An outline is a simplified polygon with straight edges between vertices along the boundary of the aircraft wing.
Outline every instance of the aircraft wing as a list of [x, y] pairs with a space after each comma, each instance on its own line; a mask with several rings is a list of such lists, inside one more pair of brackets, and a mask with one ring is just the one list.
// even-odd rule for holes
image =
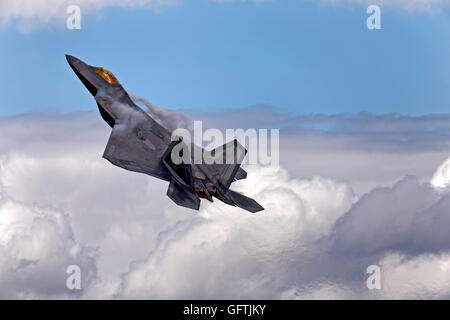
[[197, 194], [185, 186], [182, 185], [173, 179], [171, 179], [167, 192], [167, 196], [174, 201], [177, 205], [196, 210], [199, 210], [200, 204], [200, 199]]
[[162, 163], [162, 158], [170, 142], [170, 138], [167, 132], [146, 114], [143, 112], [137, 115], [130, 114], [128, 117], [123, 117], [120, 121], [115, 123], [108, 142], [104, 152], [103, 157], [115, 165], [128, 170], [147, 174], [165, 180], [170, 181], [170, 174]]

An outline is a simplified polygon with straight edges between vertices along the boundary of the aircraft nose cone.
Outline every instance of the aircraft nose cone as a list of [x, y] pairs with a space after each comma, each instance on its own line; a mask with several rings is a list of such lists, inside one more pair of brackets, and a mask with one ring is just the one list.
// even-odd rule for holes
[[105, 81], [98, 78], [92, 71], [89, 65], [88, 65], [81, 60], [75, 57], [70, 55], [66, 55], [66, 58], [70, 66], [77, 76], [93, 96], [95, 97], [99, 88], [103, 88], [105, 86], [101, 83]]
[[66, 58], [69, 64], [71, 65], [75, 64], [73, 63], [79, 60], [78, 59], [70, 55], [66, 55]]

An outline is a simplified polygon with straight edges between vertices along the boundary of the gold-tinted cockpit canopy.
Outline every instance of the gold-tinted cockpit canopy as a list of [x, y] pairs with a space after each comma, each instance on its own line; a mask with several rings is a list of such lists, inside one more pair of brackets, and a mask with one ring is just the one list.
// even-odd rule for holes
[[101, 67], [97, 67], [91, 66], [91, 67], [93, 70], [95, 72], [101, 77], [105, 80], [110, 84], [119, 84], [119, 82], [116, 78], [112, 73], [112, 72], [105, 68]]

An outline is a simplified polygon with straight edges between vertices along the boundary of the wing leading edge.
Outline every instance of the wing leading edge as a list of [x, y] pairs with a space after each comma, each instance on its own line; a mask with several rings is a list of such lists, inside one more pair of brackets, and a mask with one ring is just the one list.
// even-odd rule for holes
[[161, 161], [163, 155], [166, 150], [170, 140], [169, 136], [156, 127], [153, 122], [147, 121], [146, 117], [151, 118], [146, 115], [139, 115], [139, 117], [130, 117], [120, 122], [116, 122], [112, 130], [111, 134], [104, 152], [103, 157], [115, 165], [127, 170], [144, 173], [170, 182], [170, 174]]

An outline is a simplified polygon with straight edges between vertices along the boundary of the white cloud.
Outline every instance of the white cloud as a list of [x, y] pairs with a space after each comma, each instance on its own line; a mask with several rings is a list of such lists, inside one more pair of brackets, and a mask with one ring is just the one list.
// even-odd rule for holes
[[371, 5], [378, 5], [382, 6], [395, 7], [404, 9], [408, 11], [434, 11], [439, 10], [449, 5], [450, 5], [450, 0], [316, 0], [322, 3], [326, 4], [339, 5], [352, 5], [352, 4], [368, 6]]
[[96, 254], [95, 248], [85, 246], [78, 242], [73, 234], [68, 216], [55, 209], [43, 208], [33, 205], [19, 202], [6, 197], [1, 197], [0, 205], [0, 298], [6, 299], [17, 298], [37, 298], [68, 297], [72, 294], [76, 294], [81, 292], [66, 290], [66, 270], [69, 265], [77, 264], [84, 271], [82, 281], [83, 287], [96, 277], [96, 266], [95, 262]]
[[424, 254], [416, 256], [410, 256], [395, 252], [393, 253], [388, 253], [377, 261], [381, 271], [381, 290], [369, 290], [365, 287], [364, 278], [355, 283], [351, 281], [332, 282], [327, 281], [309, 284], [301, 288], [293, 287], [281, 293], [280, 299], [294, 299], [299, 300], [306, 299], [310, 300], [319, 299], [333, 300], [338, 299], [446, 299], [450, 298], [450, 256], [449, 252], [436, 254]]
[[356, 296], [354, 290], [348, 288], [341, 284], [329, 283], [328, 281], [323, 283], [313, 284], [301, 289], [301, 290], [295, 287], [288, 289], [281, 293], [279, 298], [282, 300], [314, 300], [321, 299], [319, 300], [355, 299]]
[[[167, 187], [165, 183], [142, 175], [122, 170], [113, 166], [101, 157], [109, 134], [109, 128], [96, 113], [65, 116], [25, 116], [3, 119], [1, 129], [4, 139], [0, 139], [1, 150], [0, 161], [0, 183], [2, 190], [7, 196], [27, 205], [38, 204], [42, 207], [51, 207], [63, 212], [69, 217], [72, 231], [78, 242], [98, 247], [100, 254], [97, 259], [98, 274], [107, 282], [125, 270], [131, 260], [142, 258], [150, 251], [160, 229], [168, 226], [181, 218], [188, 218], [192, 215], [176, 208], [165, 195]], [[26, 126], [29, 130], [23, 130], [21, 126]]]
[[48, 23], [57, 21], [62, 22], [66, 20], [69, 16], [66, 12], [68, 7], [72, 5], [78, 5], [81, 9], [82, 13], [88, 13], [95, 12], [108, 7], [120, 7], [124, 8], [129, 7], [133, 8], [138, 7], [151, 8], [149, 9], [158, 10], [164, 6], [177, 4], [179, 0], [89, 0], [0, 0], [0, 24], [6, 24], [12, 21], [17, 21], [21, 30], [25, 31], [31, 29], [36, 24]]
[[[450, 4], [450, 0], [311, 0], [322, 4], [333, 5], [358, 5], [362, 6], [377, 5], [384, 6], [401, 8], [410, 11], [432, 11], [440, 9]], [[265, 2], [274, 1], [278, 0], [209, 0], [214, 2], [223, 3], [250, 2], [260, 3]]]
[[[67, 10], [68, 6], [77, 5], [80, 7], [82, 14], [97, 12], [106, 8], [143, 8], [150, 9], [156, 12], [160, 11], [164, 7], [176, 5], [184, 0], [0, 0], [0, 24], [7, 24], [13, 21], [18, 23], [19, 30], [26, 32], [30, 31], [37, 25], [47, 24], [55, 22], [62, 23], [69, 17]], [[242, 0], [257, 3], [267, 1], [265, 0]], [[214, 1], [221, 3], [233, 2], [234, 1]], [[65, 23], [61, 25], [65, 26]]]
[[445, 162], [441, 164], [434, 174], [430, 182], [435, 188], [444, 188], [450, 185], [450, 158], [445, 161]]
[[386, 299], [448, 299], [450, 295], [450, 253], [445, 253], [433, 255], [431, 254], [425, 254], [414, 257], [409, 257], [399, 254], [389, 254], [380, 261], [381, 270], [382, 270], [383, 287], [382, 297]]
[[[221, 203], [205, 206], [196, 218], [179, 224], [164, 232], [164, 236], [158, 242], [155, 249], [145, 261], [133, 263], [130, 272], [125, 275], [120, 297], [149, 298], [199, 298], [203, 297], [216, 298], [276, 298], [275, 294], [282, 288], [289, 285], [292, 280], [292, 268], [299, 268], [308, 261], [309, 250], [313, 249], [317, 240], [329, 234], [335, 221], [350, 208], [354, 199], [354, 195], [348, 186], [326, 179], [318, 178], [308, 181], [291, 180], [285, 171], [279, 172], [270, 168], [256, 168], [249, 170], [249, 178], [238, 185], [236, 189], [258, 200], [266, 208], [263, 213], [254, 215], [244, 213], [238, 208], [231, 208]], [[306, 261], [295, 261], [300, 256]]]
[[[257, 187], [252, 195], [267, 208], [262, 215], [241, 216], [241, 212], [220, 206], [209, 206], [194, 220], [177, 225], [164, 233], [164, 237], [146, 260], [133, 263], [130, 272], [124, 275], [119, 297], [136, 298], [205, 298], [317, 299], [376, 298], [386, 299], [431, 298], [447, 297], [450, 290], [448, 273], [450, 248], [450, 238], [447, 231], [450, 226], [450, 195], [437, 193], [430, 185], [420, 183], [413, 177], [406, 178], [393, 187], [376, 189], [360, 199], [353, 205], [353, 193], [344, 185], [318, 178], [311, 181], [292, 180], [283, 174], [258, 169], [249, 173], [251, 177], [241, 190], [250, 191], [262, 181], [269, 181]], [[365, 269], [372, 264], [380, 265], [382, 272], [382, 291], [369, 291], [365, 286]]]

